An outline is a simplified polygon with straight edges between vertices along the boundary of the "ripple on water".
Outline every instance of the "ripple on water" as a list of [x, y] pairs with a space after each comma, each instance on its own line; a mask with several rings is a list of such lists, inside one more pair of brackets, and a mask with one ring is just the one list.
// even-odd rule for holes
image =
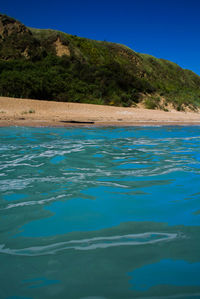
[[[71, 298], [106, 298], [113, 299], [145, 297], [150, 298], [166, 298], [185, 298], [199, 297], [200, 285], [198, 281], [200, 254], [200, 211], [199, 189], [200, 173], [200, 127], [127, 127], [120, 128], [0, 128], [0, 135], [0, 215], [1, 242], [0, 251], [0, 262], [2, 271], [0, 297], [15, 298], [19, 296], [42, 299], [51, 296], [58, 298], [66, 298], [66, 293]], [[168, 286], [164, 285], [166, 276], [165, 269], [169, 269], [167, 278]], [[9, 288], [11, 280], [14, 288]]]
[[28, 248], [18, 249], [13, 249], [5, 248], [5, 245], [0, 245], [0, 253], [12, 255], [33, 256], [37, 256], [51, 254], [56, 254], [57, 252], [69, 249], [82, 250], [88, 250], [103, 249], [111, 247], [126, 246], [135, 246], [151, 244], [158, 243], [165, 241], [169, 241], [174, 239], [178, 237], [178, 233], [168, 233], [146, 232], [148, 233], [136, 234], [132, 234], [119, 236], [103, 237], [99, 237], [87, 239], [79, 240], [74, 240], [52, 244], [44, 246], [37, 246]]

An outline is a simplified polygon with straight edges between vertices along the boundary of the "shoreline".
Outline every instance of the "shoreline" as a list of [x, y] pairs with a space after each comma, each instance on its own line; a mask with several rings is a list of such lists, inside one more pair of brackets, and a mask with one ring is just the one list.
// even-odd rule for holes
[[84, 128], [90, 127], [88, 128], [113, 127], [155, 127], [166, 126], [164, 127], [171, 126], [200, 126], [200, 122], [143, 122], [145, 121], [139, 122], [101, 122], [103, 123], [97, 122], [93, 124], [81, 123], [68, 123], [52, 122], [36, 121], [38, 122], [32, 121], [1, 121], [0, 119], [0, 128], [11, 127], [25, 127], [46, 128], [69, 128], [73, 127], [82, 128], [86, 127]]
[[180, 112], [173, 110], [169, 112], [158, 110], [153, 110], [141, 108], [129, 108], [109, 106], [63, 102], [45, 101], [40, 100], [22, 99], [4, 97], [0, 97], [0, 127], [22, 126], [25, 127], [108, 127], [113, 126], [117, 127], [140, 126], [193, 126], [200, 125], [200, 112]]

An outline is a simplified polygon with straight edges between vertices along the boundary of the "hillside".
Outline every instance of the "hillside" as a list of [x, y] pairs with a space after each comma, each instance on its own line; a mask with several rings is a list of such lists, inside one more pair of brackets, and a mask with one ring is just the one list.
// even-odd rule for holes
[[0, 15], [0, 96], [52, 100], [67, 102], [76, 102], [101, 104], [130, 107], [143, 102], [147, 108], [168, 110], [170, 106], [180, 110], [187, 108], [196, 109], [200, 106], [200, 77], [189, 70], [184, 70], [176, 64], [166, 60], [156, 58], [149, 55], [137, 53], [123, 45], [101, 41], [97, 41], [79, 37], [53, 30], [44, 30], [28, 28], [14, 19], [4, 15]]

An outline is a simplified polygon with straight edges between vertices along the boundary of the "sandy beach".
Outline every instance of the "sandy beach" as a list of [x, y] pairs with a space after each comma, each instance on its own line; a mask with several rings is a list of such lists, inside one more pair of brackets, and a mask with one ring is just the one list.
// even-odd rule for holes
[[48, 101], [9, 98], [5, 97], [0, 97], [0, 126], [32, 126], [36, 127], [41, 126], [53, 126], [57, 127], [76, 126], [128, 126], [151, 125], [200, 125], [200, 112], [180, 112], [173, 110], [169, 112], [139, 108], [129, 108], [95, 105], [89, 104], [67, 103]]

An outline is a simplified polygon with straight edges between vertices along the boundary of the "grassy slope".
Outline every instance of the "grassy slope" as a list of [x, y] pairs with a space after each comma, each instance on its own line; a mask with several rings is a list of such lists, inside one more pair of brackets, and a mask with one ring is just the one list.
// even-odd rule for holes
[[[25, 97], [63, 101], [83, 102], [124, 106], [130, 106], [135, 104], [145, 98], [146, 107], [151, 108], [159, 108], [167, 110], [167, 105], [171, 104], [178, 110], [184, 109], [184, 107], [189, 106], [194, 109], [200, 105], [200, 77], [188, 70], [184, 70], [174, 63], [148, 55], [137, 53], [123, 45], [100, 41], [91, 40], [79, 37], [53, 30], [45, 30], [29, 28], [23, 37], [15, 32], [3, 41], [0, 40], [0, 56], [5, 60], [0, 60], [0, 94], [6, 96], [21, 97]], [[67, 47], [70, 52], [70, 56], [57, 57], [56, 52], [55, 43], [58, 37], [63, 45]], [[30, 56], [26, 60], [19, 52], [27, 51]], [[5, 55], [6, 51], [12, 55], [7, 62], [1, 53]]]
[[[110, 63], [117, 63], [122, 67], [125, 72], [129, 73], [141, 83], [142, 87], [138, 88], [136, 83], [136, 88], [139, 92], [150, 93], [151, 95], [146, 102], [146, 105], [150, 108], [158, 107], [161, 105], [159, 96], [164, 97], [166, 102], [162, 108], [168, 103], [170, 102], [178, 109], [182, 108], [189, 105], [194, 107], [199, 106], [200, 100], [200, 77], [191, 71], [187, 70], [184, 70], [175, 63], [162, 59], [158, 59], [149, 55], [137, 53], [125, 46], [118, 44], [91, 40], [71, 35], [50, 30], [37, 30], [33, 29], [32, 31], [35, 37], [39, 38], [41, 41], [47, 39], [56, 34], [61, 34], [63, 42], [70, 45], [73, 52], [77, 53], [82, 60], [90, 64], [102, 65], [106, 65]], [[148, 82], [150, 86], [148, 87]]]

